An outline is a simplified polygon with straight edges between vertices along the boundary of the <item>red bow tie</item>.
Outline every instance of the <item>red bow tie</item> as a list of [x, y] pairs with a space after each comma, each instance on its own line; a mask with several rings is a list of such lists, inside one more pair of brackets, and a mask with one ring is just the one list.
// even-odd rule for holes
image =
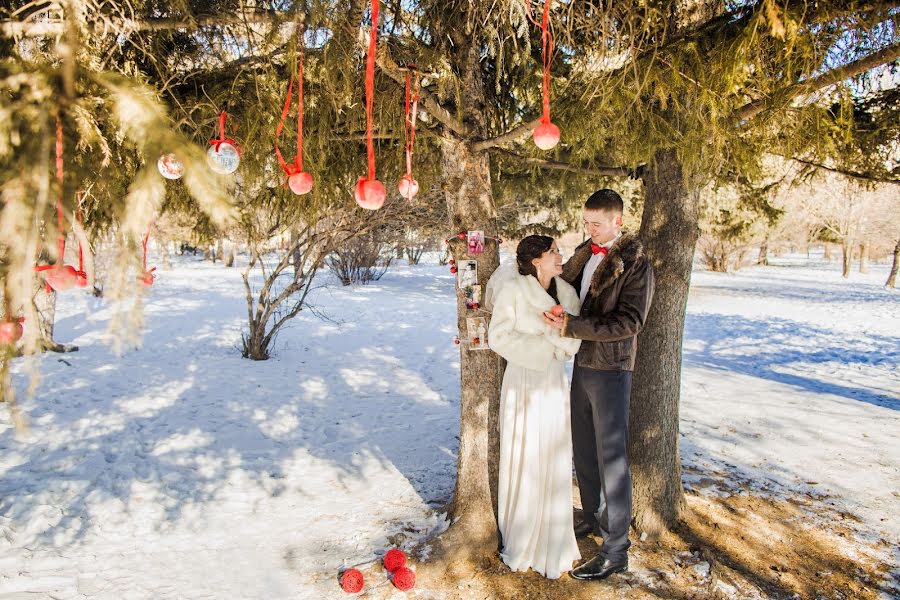
[[609, 255], [608, 254], [608, 250], [606, 247], [598, 245], [594, 243], [591, 243], [591, 250], [593, 255], [601, 253], [605, 256]]

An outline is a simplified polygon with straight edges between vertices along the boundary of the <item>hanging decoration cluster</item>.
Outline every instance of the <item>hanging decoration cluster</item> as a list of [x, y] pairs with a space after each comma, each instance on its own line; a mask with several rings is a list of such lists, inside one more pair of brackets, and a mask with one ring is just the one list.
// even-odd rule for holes
[[[304, 62], [305, 28], [301, 27], [301, 39], [299, 44], [296, 73], [291, 76], [285, 101], [275, 135], [275, 153], [279, 164], [287, 177], [286, 185], [297, 195], [304, 195], [313, 189], [313, 176], [303, 169]], [[371, 22], [365, 72], [365, 102], [366, 118], [367, 174], [359, 178], [354, 190], [354, 197], [360, 207], [370, 210], [376, 210], [382, 207], [386, 198], [385, 186], [376, 178], [376, 169], [373, 127], [374, 123], [374, 80], [379, 17], [380, 0], [371, 0]], [[420, 77], [415, 65], [407, 68], [405, 96], [405, 111], [404, 130], [406, 170], [398, 182], [398, 191], [402, 197], [410, 200], [418, 194], [419, 185], [413, 174], [413, 157], [418, 109]], [[241, 149], [234, 139], [226, 137], [226, 127], [227, 111], [221, 110], [219, 117], [219, 136], [209, 141], [210, 147], [207, 154], [209, 165], [214, 172], [225, 175], [233, 173], [238, 169], [241, 158]], [[279, 140], [291, 109], [295, 80], [298, 92], [297, 133], [297, 149], [295, 158], [290, 162], [285, 161], [279, 146]], [[185, 169], [175, 153], [163, 153], [157, 163], [159, 172], [167, 179], [176, 180], [184, 175]], [[152, 270], [147, 272], [145, 263], [144, 274], [138, 278], [147, 285], [152, 284]], [[545, 99], [545, 112], [549, 111], [549, 101]]]
[[[82, 247], [79, 240], [78, 247], [79, 266], [77, 270], [71, 265], [64, 264], [66, 237], [63, 227], [64, 223], [62, 199], [63, 195], [64, 170], [63, 151], [63, 134], [61, 120], [57, 116], [56, 123], [56, 176], [59, 188], [57, 200], [58, 241], [57, 262], [53, 265], [41, 265], [34, 267], [37, 272], [43, 273], [46, 293], [66, 291], [76, 287], [85, 287], [87, 283], [87, 276], [84, 271]], [[79, 221], [80, 219], [80, 205], [79, 207]]]
[[378, 21], [378, 16], [380, 0], [371, 0], [371, 16], [372, 24], [370, 32], [365, 75], [365, 96], [367, 129], [366, 133], [367, 141], [368, 175], [360, 177], [354, 192], [355, 200], [360, 207], [370, 210], [377, 210], [383, 206], [386, 196], [386, 191], [384, 185], [376, 179], [373, 133], [374, 74]]
[[414, 91], [411, 95], [411, 76], [408, 70], [406, 74], [404, 135], [405, 139], [406, 172], [401, 178], [398, 184], [400, 195], [410, 201], [418, 192], [419, 186], [412, 173], [412, 159], [414, 146], [418, 99], [419, 95], [419, 72], [414, 69], [415, 75], [413, 81]]
[[291, 106], [294, 82], [293, 74], [289, 84], [287, 96], [276, 132], [275, 151], [280, 165], [287, 177], [287, 184], [293, 193], [300, 195], [310, 192], [313, 186], [313, 179], [310, 173], [303, 171], [303, 128], [304, 94], [303, 90], [304, 76], [304, 43], [303, 34], [301, 28], [301, 40], [298, 50], [297, 81], [298, 87], [297, 140], [297, 153], [292, 163], [286, 163], [278, 146], [278, 142]]
[[549, 150], [556, 146], [560, 138], [560, 129], [550, 121], [550, 64], [554, 49], [554, 42], [553, 37], [549, 30], [549, 16], [551, 0], [545, 0], [542, 18], [540, 24], [533, 18], [530, 5], [530, 0], [525, 0], [526, 12], [529, 19], [542, 30], [542, 55], [543, 65], [542, 88], [542, 112], [541, 123], [533, 132], [533, 138], [536, 145], [543, 150]]
[[232, 173], [236, 171], [240, 163], [241, 155], [240, 148], [236, 142], [230, 138], [226, 138], [225, 127], [227, 112], [224, 110], [220, 112], [219, 123], [219, 137], [215, 139], [209, 140], [210, 147], [207, 152], [207, 157], [211, 170], [216, 173], [224, 175]]

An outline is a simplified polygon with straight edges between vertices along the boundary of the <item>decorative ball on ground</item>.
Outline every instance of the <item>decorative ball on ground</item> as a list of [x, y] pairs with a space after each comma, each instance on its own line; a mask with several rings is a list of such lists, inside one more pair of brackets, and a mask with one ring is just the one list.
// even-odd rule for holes
[[450, 259], [449, 262], [450, 265], [454, 265], [455, 264], [455, 260], [454, 259]]
[[313, 188], [313, 178], [311, 174], [307, 172], [299, 172], [292, 175], [288, 178], [288, 185], [293, 193], [297, 195], [302, 195], [308, 193]]
[[459, 345], [460, 344], [460, 340], [457, 336], [457, 338], [454, 338], [454, 343], [455, 345]]
[[176, 155], [171, 153], [161, 155], [157, 164], [160, 173], [165, 179], [175, 180], [181, 178], [184, 173], [184, 165], [177, 159]]
[[402, 567], [393, 573], [391, 580], [394, 586], [401, 591], [406, 591], [412, 589], [415, 585], [416, 579], [415, 572], [407, 567]]
[[13, 321], [7, 321], [0, 323], [0, 345], [11, 345], [21, 339], [24, 331], [22, 324], [24, 318], [20, 318]]
[[355, 199], [358, 205], [363, 208], [369, 210], [377, 210], [383, 206], [386, 196], [386, 191], [383, 184], [377, 180], [369, 180], [364, 177], [360, 177], [354, 192]]
[[356, 593], [362, 590], [364, 581], [362, 573], [356, 569], [347, 569], [341, 576], [341, 586], [344, 591], [348, 593]]
[[398, 183], [398, 189], [402, 197], [409, 200], [413, 198], [419, 191], [419, 186], [417, 181], [413, 178], [411, 174], [407, 174], [402, 177]]
[[533, 138], [536, 145], [543, 150], [548, 150], [553, 148], [560, 140], [560, 131], [558, 127], [549, 121], [538, 126], [533, 132]]
[[236, 171], [240, 163], [240, 153], [238, 148], [234, 145], [226, 141], [222, 141], [210, 146], [207, 152], [207, 159], [211, 170], [218, 174], [227, 175]]
[[558, 305], [553, 306], [550, 311], [553, 315], [557, 317], [561, 317], [563, 315], [564, 311], [563, 307], [561, 305], [557, 304]]
[[450, 271], [452, 274], [456, 274], [458, 271], [457, 267], [453, 266], [450, 267]]
[[407, 558], [404, 552], [395, 548], [388, 551], [384, 557], [383, 561], [384, 563], [384, 567], [390, 572], [394, 572], [406, 565]]
[[467, 239], [467, 232], [461, 232], [457, 234], [457, 238], [462, 240]]

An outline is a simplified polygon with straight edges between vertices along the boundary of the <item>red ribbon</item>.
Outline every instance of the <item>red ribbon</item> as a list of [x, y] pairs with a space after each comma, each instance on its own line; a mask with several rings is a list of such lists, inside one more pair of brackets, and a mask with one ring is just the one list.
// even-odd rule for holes
[[415, 90], [412, 100], [412, 105], [410, 105], [410, 86], [411, 80], [409, 71], [407, 71], [406, 78], [405, 105], [405, 116], [404, 129], [406, 144], [406, 175], [412, 176], [412, 161], [417, 113], [417, 106], [419, 94], [419, 74], [417, 70], [414, 84]]
[[137, 280], [145, 285], [152, 285], [156, 276], [152, 273], [158, 268], [155, 266], [148, 270], [147, 267], [147, 248], [151, 225], [148, 224], [147, 230], [142, 240], [143, 260], [142, 258], [143, 273], [137, 277]]
[[215, 151], [218, 152], [222, 144], [225, 143], [231, 144], [237, 151], [239, 156], [242, 154], [239, 146], [235, 140], [226, 137], [225, 124], [227, 116], [227, 112], [223, 110], [220, 112], [219, 121], [219, 138], [215, 139], [209, 140], [209, 144], [215, 146]]
[[551, 0], [545, 0], [543, 13], [541, 22], [539, 23], [533, 18], [530, 5], [530, 0], [525, 0], [526, 12], [528, 18], [536, 25], [542, 28], [542, 52], [543, 66], [542, 89], [542, 112], [541, 123], [550, 123], [550, 65], [551, 59], [555, 46], [553, 37], [549, 30], [549, 13]]
[[368, 169], [368, 180], [372, 181], [376, 180], [375, 169], [375, 156], [374, 151], [373, 128], [374, 75], [378, 20], [380, 0], [371, 0], [371, 12], [372, 26], [370, 31], [368, 52], [367, 56], [365, 89], [366, 97], [367, 139]]
[[284, 127], [285, 121], [289, 112], [293, 93], [294, 75], [291, 76], [287, 95], [276, 132], [275, 152], [281, 167], [288, 177], [303, 171], [303, 160], [302, 156], [303, 146], [303, 116], [304, 108], [303, 95], [304, 62], [303, 43], [302, 38], [299, 46], [298, 69], [298, 108], [297, 139], [297, 153], [292, 163], [288, 164], [284, 159], [278, 146], [278, 140]]
[[56, 175], [59, 185], [59, 192], [57, 202], [58, 232], [58, 249], [57, 266], [62, 267], [64, 259], [65, 247], [65, 236], [63, 233], [63, 209], [62, 205], [64, 172], [63, 153], [63, 132], [60, 118], [57, 115], [56, 122]]

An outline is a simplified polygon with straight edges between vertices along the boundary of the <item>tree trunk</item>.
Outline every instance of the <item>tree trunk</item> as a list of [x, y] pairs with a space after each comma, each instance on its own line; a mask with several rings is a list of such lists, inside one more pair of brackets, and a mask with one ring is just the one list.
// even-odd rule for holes
[[865, 274], [869, 273], [869, 252], [868, 245], [864, 242], [860, 244], [859, 267], [859, 272]]
[[42, 285], [33, 295], [33, 305], [36, 311], [38, 324], [37, 339], [37, 348], [42, 351], [47, 350], [55, 352], [73, 352], [78, 350], [78, 346], [56, 342], [53, 337], [54, 333], [55, 314], [57, 297], [57, 292], [46, 293]]
[[297, 228], [291, 228], [290, 243], [292, 248], [294, 248], [291, 261], [292, 263], [295, 276], [302, 267], [302, 259], [303, 253], [297, 242], [299, 235]]
[[[502, 368], [499, 356], [489, 350], [471, 350], [472, 342], [462, 341], [459, 346], [461, 371], [460, 428], [456, 486], [450, 512], [453, 525], [441, 538], [442, 548], [454, 572], [497, 552], [499, 539], [495, 514], [499, 464], [499, 397]], [[450, 219], [450, 251], [458, 266], [462, 260], [477, 260], [477, 282], [484, 289], [488, 279], [499, 264], [499, 248], [496, 242], [485, 243], [483, 254], [469, 256], [466, 240], [457, 238], [455, 234], [472, 230], [496, 232], [496, 214], [492, 194], [489, 157], [486, 152], [473, 152], [469, 142], [444, 138], [441, 142], [442, 186]], [[478, 46], [471, 45], [464, 52], [461, 68], [462, 98], [466, 99], [466, 111], [477, 134], [484, 136], [485, 99]], [[483, 317], [489, 323], [489, 314], [482, 310], [467, 310], [463, 291], [457, 287], [457, 325], [459, 340], [469, 340], [466, 318]]]
[[898, 270], [900, 270], [900, 239], [898, 239], [894, 249], [892, 267], [888, 278], [885, 284], [886, 287], [893, 289], [896, 285]]
[[680, 458], [678, 441], [680, 384], [683, 332], [693, 257], [699, 231], [699, 192], [686, 190], [680, 161], [672, 148], [656, 151], [653, 166], [643, 178], [645, 194], [640, 236], [656, 275], [656, 292], [646, 323], [639, 337], [631, 403], [629, 452], [632, 464], [635, 527], [654, 537], [672, 526], [677, 520], [683, 505]]
[[848, 240], [842, 240], [842, 276], [848, 279], [852, 268], [852, 243]]
[[823, 259], [826, 261], [831, 262], [833, 259], [831, 247], [828, 243], [823, 243]]
[[168, 241], [158, 238], [157, 239], [157, 247], [161, 254], [162, 262], [161, 269], [165, 271], [171, 270], [171, 257], [169, 249], [170, 245]]
[[224, 257], [224, 267], [233, 267], [235, 262], [235, 245], [233, 241], [228, 241], [228, 248]]
[[759, 253], [757, 259], [757, 265], [765, 266], [769, 266], [768, 251], [768, 236], [762, 242], [759, 249]]

